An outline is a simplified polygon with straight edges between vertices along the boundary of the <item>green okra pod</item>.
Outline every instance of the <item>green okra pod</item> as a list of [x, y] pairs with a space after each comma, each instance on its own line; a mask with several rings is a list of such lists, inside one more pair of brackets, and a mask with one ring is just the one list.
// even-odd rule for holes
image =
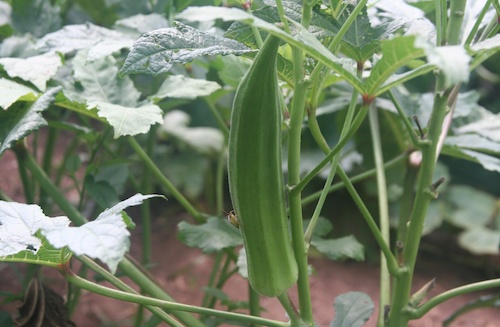
[[249, 281], [256, 292], [268, 296], [277, 296], [283, 293], [296, 282], [298, 273], [288, 228], [285, 198], [285, 188], [282, 171], [281, 140], [282, 111], [280, 107], [276, 62], [280, 39], [269, 34], [250, 68], [238, 86], [233, 105], [229, 143], [228, 171], [231, 199], [238, 218], [246, 250]]

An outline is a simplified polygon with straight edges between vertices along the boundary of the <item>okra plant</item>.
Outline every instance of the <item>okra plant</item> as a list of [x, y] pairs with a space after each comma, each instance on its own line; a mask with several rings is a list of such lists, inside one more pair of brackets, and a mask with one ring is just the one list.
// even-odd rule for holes
[[[327, 240], [325, 229], [332, 224], [322, 216], [328, 196], [345, 187], [380, 250], [380, 295], [377, 309], [367, 294], [352, 291], [335, 299], [335, 315], [330, 326], [361, 326], [374, 314], [379, 327], [404, 327], [450, 298], [500, 286], [500, 279], [485, 280], [430, 296], [433, 281], [414, 293], [412, 287], [421, 238], [433, 223], [429, 217], [447, 181], [436, 168], [441, 155], [472, 161], [491, 171], [500, 172], [500, 138], [494, 129], [499, 116], [476, 104], [479, 97], [469, 86], [471, 77], [500, 51], [499, 0], [373, 1], [267, 1], [193, 7], [187, 2], [141, 2], [136, 16], [111, 21], [83, 3], [76, 10], [68, 0], [54, 3], [16, 1], [2, 2], [6, 18], [2, 30], [0, 95], [0, 156], [10, 149], [16, 155], [27, 204], [11, 201], [3, 190], [0, 205], [0, 261], [50, 266], [60, 271], [70, 285], [119, 300], [137, 303], [153, 314], [146, 323], [139, 311], [136, 326], [166, 324], [173, 326], [202, 326], [228, 323], [257, 326], [315, 326], [309, 279], [311, 268], [307, 257], [312, 247], [331, 258], [363, 260], [363, 245], [353, 236]], [[179, 238], [188, 245], [215, 255], [213, 271], [201, 307], [177, 302], [143, 271], [150, 262], [151, 212], [149, 202], [166, 196], [151, 194], [158, 185], [168, 198], [175, 199], [197, 223], [179, 222]], [[249, 282], [248, 314], [230, 310], [215, 309], [218, 293], [228, 278], [239, 271]], [[201, 191], [168, 169], [175, 165], [174, 151], [190, 159], [191, 175], [214, 175], [206, 196], [212, 209], [204, 213], [194, 201]], [[141, 204], [144, 233], [142, 265], [128, 255], [133, 220], [122, 210]], [[202, 102], [210, 111], [215, 126], [189, 127], [189, 115], [174, 108], [192, 104]], [[260, 318], [260, 296], [277, 297], [289, 321]], [[364, 181], [374, 176], [378, 211], [366, 204], [356, 182]], [[73, 257], [116, 287], [103, 286], [71, 269]], [[500, 232], [487, 230], [485, 221], [484, 231], [462, 238], [470, 241], [489, 234], [488, 253], [499, 254]], [[53, 160], [56, 141], [64, 133], [74, 135], [58, 168]], [[29, 24], [21, 14], [27, 8], [45, 11], [53, 24]], [[78, 192], [79, 202], [76, 207], [61, 189], [63, 176], [69, 176]], [[48, 125], [42, 165], [36, 160], [38, 134], [33, 132]], [[62, 26], [80, 11], [107, 27], [87, 23]], [[345, 162], [359, 162], [360, 155], [372, 161], [361, 173]], [[88, 202], [101, 214], [91, 222], [82, 213]], [[118, 269], [141, 288], [140, 294], [115, 275]], [[75, 149], [84, 144], [89, 156], [84, 166]], [[67, 301], [71, 313], [79, 300], [77, 291]], [[322, 154], [304, 161], [309, 146]], [[226, 204], [232, 206], [227, 222], [222, 213]], [[46, 214], [56, 209], [64, 214], [50, 219]], [[35, 42], [15, 33], [31, 32]], [[138, 193], [122, 202], [126, 190]], [[311, 191], [318, 180], [323, 182], [323, 188]], [[108, 265], [109, 271], [96, 263], [96, 259]], [[179, 148], [165, 148], [165, 142]]]

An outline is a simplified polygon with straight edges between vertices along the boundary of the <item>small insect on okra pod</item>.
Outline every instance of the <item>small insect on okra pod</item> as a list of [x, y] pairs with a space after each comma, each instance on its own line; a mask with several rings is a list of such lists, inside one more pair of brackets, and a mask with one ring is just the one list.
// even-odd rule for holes
[[255, 291], [265, 296], [279, 296], [296, 282], [298, 273], [288, 229], [281, 153], [282, 141], [281, 133], [282, 111], [280, 107], [276, 60], [280, 42], [279, 38], [269, 35], [239, 85], [236, 92], [232, 110], [229, 146], [228, 172], [231, 198], [239, 223], [246, 251], [249, 281]]

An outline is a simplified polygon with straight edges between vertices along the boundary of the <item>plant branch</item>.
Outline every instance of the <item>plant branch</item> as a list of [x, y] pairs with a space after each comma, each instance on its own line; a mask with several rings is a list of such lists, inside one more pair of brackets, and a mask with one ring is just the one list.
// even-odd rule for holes
[[[133, 294], [139, 294], [139, 293], [115, 276], [103, 268], [94, 261], [86, 256], [79, 256], [78, 258], [84, 265], [92, 270], [98, 274], [107, 281], [116, 287], [123, 291]], [[157, 307], [146, 305], [144, 306], [159, 318], [168, 323], [172, 326], [181, 327], [183, 326], [174, 319], [167, 313]]]
[[[379, 211], [379, 226], [384, 243], [388, 245], [390, 244], [389, 225], [389, 214], [387, 190], [387, 185], [385, 176], [385, 172], [383, 168], [383, 161], [382, 144], [380, 134], [380, 128], [377, 109], [373, 102], [369, 112], [369, 120], [374, 156], [376, 171], [377, 187]], [[383, 254], [380, 259], [380, 288], [379, 313], [377, 325], [383, 327], [385, 318], [385, 311], [390, 302], [390, 276], [387, 267], [387, 261]]]
[[[300, 159], [302, 124], [305, 114], [305, 108], [307, 85], [304, 80], [305, 75], [304, 60], [304, 53], [302, 49], [296, 47], [292, 47], [294, 87], [294, 92], [290, 114], [290, 129], [288, 135], [288, 183], [292, 187], [300, 181]], [[299, 190], [298, 192], [289, 192], [289, 206], [292, 244], [298, 269], [298, 278], [297, 285], [300, 310], [301, 317], [307, 324], [312, 325], [313, 321], [312, 307], [309, 281], [309, 272], [307, 252], [304, 240], [303, 218], [302, 215], [301, 194]], [[302, 18], [310, 16], [311, 8], [306, 0], [302, 7]], [[277, 2], [278, 10], [282, 10], [282, 2], [279, 0]], [[309, 21], [303, 21], [303, 26], [307, 28]], [[285, 23], [285, 30], [289, 27]]]
[[[326, 181], [315, 209], [310, 222], [305, 233], [304, 239], [308, 245], [310, 241], [318, 220], [325, 201], [336, 172], [336, 170], [340, 160], [340, 153], [333, 157], [329, 174]], [[351, 99], [341, 133], [340, 138], [344, 137], [347, 133], [352, 123], [353, 117], [355, 112], [357, 100], [359, 94], [353, 89]], [[319, 129], [317, 122], [316, 116], [309, 115], [309, 122], [312, 118], [313, 124], [311, 125], [311, 133], [319, 146], [327, 155], [330, 149]], [[359, 74], [361, 74], [360, 70]]]
[[424, 316], [425, 314], [438, 305], [452, 298], [463, 295], [471, 293], [485, 290], [500, 287], [500, 279], [493, 279], [491, 280], [483, 281], [466, 285], [459, 287], [453, 289], [442, 293], [432, 298], [422, 305], [415, 309], [410, 309], [410, 319], [418, 319]]
[[[376, 168], [373, 168], [357, 175], [348, 178], [353, 184], [358, 182], [369, 178], [375, 176], [376, 172]], [[384, 169], [387, 170], [392, 168], [404, 160], [408, 158], [409, 154], [407, 153], [403, 153], [384, 163]], [[306, 205], [314, 201], [320, 197], [322, 190], [310, 194], [302, 199], [302, 205]], [[343, 182], [339, 182], [334, 184], [328, 189], [328, 194], [333, 192], [344, 188], [345, 186]]]
[[[17, 151], [21, 151], [22, 159], [25, 160], [26, 166], [30, 171], [32, 175], [46, 192], [75, 225], [80, 226], [87, 222], [87, 219], [80, 214], [73, 205], [69, 202], [55, 185], [48, 177], [32, 156], [28, 153], [24, 147], [16, 148]], [[164, 299], [170, 301], [174, 300], [170, 296], [153, 281], [147, 271], [142, 271], [138, 268], [128, 259], [124, 259], [119, 263], [119, 268], [145, 292], [157, 298]], [[173, 314], [180, 320], [192, 327], [203, 327], [202, 323], [191, 315], [183, 312]]]
[[355, 118], [351, 127], [344, 137], [340, 139], [335, 147], [323, 158], [321, 162], [316, 165], [300, 182], [295, 185], [291, 187], [290, 193], [293, 194], [297, 192], [301, 192], [304, 187], [308, 184], [335, 155], [339, 153], [358, 129], [366, 116], [369, 106], [368, 104], [364, 104]]
[[272, 327], [286, 327], [290, 325], [287, 323], [247, 315], [243, 314], [210, 309], [167, 301], [130, 293], [105, 287], [81, 278], [68, 269], [62, 269], [60, 270], [64, 277], [71, 283], [79, 287], [100, 295], [128, 302], [131, 302], [141, 304], [145, 306], [152, 306], [175, 311], [180, 311], [203, 314], [207, 315], [236, 320], [249, 322]]
[[388, 269], [391, 274], [396, 277], [400, 276], [404, 271], [405, 273], [405, 268], [397, 266], [399, 265], [389, 246], [386, 242], [374, 219], [354, 187], [352, 183], [347, 175], [340, 165], [338, 168], [338, 174], [352, 198], [355, 203], [359, 209], [369, 228], [387, 261]]
[[151, 172], [158, 180], [160, 184], [168, 190], [172, 195], [189, 213], [198, 223], [203, 223], [205, 219], [199, 211], [194, 208], [191, 204], [173, 184], [168, 179], [161, 171], [142, 148], [136, 140], [130, 135], [127, 139], [129, 144], [132, 148], [139, 156], [146, 166]]

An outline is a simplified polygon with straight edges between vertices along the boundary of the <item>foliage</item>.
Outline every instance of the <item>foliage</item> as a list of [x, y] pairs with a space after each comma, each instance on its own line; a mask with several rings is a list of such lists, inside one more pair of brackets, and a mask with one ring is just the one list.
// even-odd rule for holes
[[[458, 244], [475, 255], [498, 255], [500, 242], [499, 194], [489, 194], [469, 185], [450, 182], [453, 166], [445, 167], [442, 162], [470, 163], [493, 174], [500, 172], [499, 114], [488, 90], [498, 86], [499, 27], [500, 5], [497, 0], [465, 1], [356, 1], [305, 2], [297, 1], [220, 2], [154, 1], [17, 0], [0, 2], [0, 158], [8, 151], [15, 153], [26, 203], [14, 202], [0, 189], [0, 209], [0, 261], [55, 267], [75, 287], [144, 306], [159, 320], [173, 326], [213, 326], [221, 324], [280, 326], [312, 326], [314, 321], [309, 284], [308, 250], [312, 247], [332, 260], [364, 260], [366, 240], [338, 228], [339, 220], [351, 220], [328, 212], [342, 212], [325, 204], [329, 195], [344, 202], [337, 190], [344, 187], [356, 206], [347, 211], [362, 218], [366, 224], [355, 229], [368, 229], [382, 253], [378, 326], [402, 327], [452, 297], [500, 286], [499, 279], [481, 281], [436, 295], [422, 303], [433, 283], [411, 295], [411, 289], [421, 237], [438, 228], [453, 226], [458, 232]], [[257, 294], [251, 291], [248, 302], [233, 302], [220, 288], [236, 272], [248, 278], [246, 256], [240, 231], [222, 217], [223, 208], [228, 206], [226, 168], [231, 106], [236, 88], [268, 34], [281, 39], [277, 61], [279, 106], [284, 120], [280, 123], [284, 149], [283, 166], [287, 185], [279, 185], [286, 197], [288, 224], [299, 275], [297, 286], [298, 309], [286, 292], [278, 297], [291, 322], [282, 322], [258, 317], [261, 309]], [[178, 224], [180, 241], [214, 255], [213, 272], [201, 307], [177, 303], [141, 270], [151, 263], [151, 204], [142, 202], [160, 192], [182, 207], [195, 220]], [[335, 299], [335, 315], [330, 326], [362, 326], [374, 312], [373, 301], [364, 293], [350, 292]], [[142, 242], [144, 267], [136, 267], [127, 255], [134, 221], [122, 210], [140, 204], [144, 233]], [[119, 289], [105, 287], [70, 270], [70, 260], [78, 260]], [[118, 269], [140, 287], [142, 296], [114, 275]], [[69, 201], [63, 180], [70, 180], [78, 201]], [[55, 148], [63, 143], [62, 163], [56, 160]], [[79, 293], [69, 299], [68, 307], [76, 308]], [[497, 298], [477, 302], [497, 306]], [[110, 270], [103, 269], [93, 259], [101, 260]], [[227, 311], [213, 309], [218, 301]], [[237, 212], [229, 214], [236, 226]], [[256, 199], [246, 193], [248, 204]], [[248, 310], [249, 314], [237, 313], [236, 309]], [[390, 224], [396, 231], [391, 239]], [[273, 157], [280, 163], [278, 150]], [[266, 192], [255, 185], [255, 192]]]

